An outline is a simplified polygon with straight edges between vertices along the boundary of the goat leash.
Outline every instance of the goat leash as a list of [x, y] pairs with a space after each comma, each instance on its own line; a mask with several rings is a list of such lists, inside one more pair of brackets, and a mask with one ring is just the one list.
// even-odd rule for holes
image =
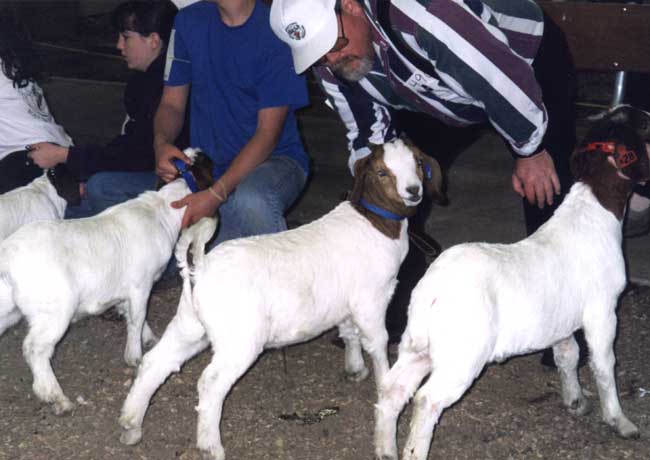
[[377, 215], [391, 220], [400, 221], [405, 219], [405, 217], [396, 214], [374, 205], [368, 202], [362, 198], [360, 198], [358, 204], [360, 205], [369, 211]]
[[175, 157], [172, 161], [179, 173], [181, 175], [192, 192], [192, 193], [196, 193], [199, 189], [191, 172], [187, 168], [187, 164]]

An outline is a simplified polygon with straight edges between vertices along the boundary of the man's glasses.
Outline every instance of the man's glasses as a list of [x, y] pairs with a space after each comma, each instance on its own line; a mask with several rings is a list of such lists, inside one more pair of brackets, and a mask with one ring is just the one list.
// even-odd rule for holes
[[341, 14], [337, 11], [337, 20], [340, 25], [341, 35], [337, 37], [337, 39], [333, 47], [323, 56], [315, 63], [318, 65], [322, 65], [327, 64], [327, 57], [326, 59], [327, 54], [341, 51], [344, 48], [348, 45], [349, 39], [345, 35]]

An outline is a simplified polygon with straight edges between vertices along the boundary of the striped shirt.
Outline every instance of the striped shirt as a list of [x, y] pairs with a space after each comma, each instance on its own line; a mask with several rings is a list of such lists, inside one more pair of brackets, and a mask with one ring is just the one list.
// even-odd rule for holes
[[371, 25], [372, 41], [375, 52], [375, 63], [370, 73], [359, 82], [351, 83], [338, 78], [325, 66], [314, 67], [315, 73], [328, 99], [328, 104], [336, 109], [347, 128], [351, 170], [356, 160], [369, 154], [368, 144], [381, 144], [396, 136], [389, 108], [412, 110], [426, 113], [452, 126], [461, 126], [489, 122], [510, 144], [516, 155], [525, 157], [537, 152], [546, 129], [547, 119], [540, 89], [531, 66], [543, 33], [543, 16], [539, 7], [531, 0], [390, 0], [389, 13], [393, 33], [402, 38], [402, 44], [430, 62], [433, 70], [423, 69], [402, 54], [378, 21], [377, 4], [385, 0], [365, 0], [363, 6]]

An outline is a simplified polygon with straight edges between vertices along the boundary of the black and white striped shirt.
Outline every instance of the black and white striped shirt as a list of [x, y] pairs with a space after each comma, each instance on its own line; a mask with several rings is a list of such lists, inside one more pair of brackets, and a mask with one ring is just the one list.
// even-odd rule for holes
[[546, 131], [547, 119], [540, 89], [531, 66], [541, 39], [544, 25], [542, 11], [532, 0], [390, 0], [389, 12], [392, 29], [411, 50], [431, 62], [434, 71], [420, 69], [399, 51], [377, 20], [377, 4], [385, 0], [365, 0], [364, 9], [371, 24], [373, 45], [376, 57], [373, 70], [358, 83], [350, 83], [339, 79], [325, 66], [315, 67], [315, 73], [328, 99], [328, 103], [336, 109], [347, 128], [351, 168], [356, 160], [369, 153], [368, 144], [381, 144], [395, 136], [388, 107], [423, 112], [454, 126], [460, 126], [488, 122], [509, 142], [516, 154], [524, 157], [534, 154]]

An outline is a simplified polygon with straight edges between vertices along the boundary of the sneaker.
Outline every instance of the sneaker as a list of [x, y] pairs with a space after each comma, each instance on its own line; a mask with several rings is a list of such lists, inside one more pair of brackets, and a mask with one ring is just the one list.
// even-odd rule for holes
[[623, 236], [626, 238], [633, 238], [646, 235], [650, 232], [650, 209], [643, 211], [635, 211], [631, 209], [628, 209], [625, 219], [623, 229]]

